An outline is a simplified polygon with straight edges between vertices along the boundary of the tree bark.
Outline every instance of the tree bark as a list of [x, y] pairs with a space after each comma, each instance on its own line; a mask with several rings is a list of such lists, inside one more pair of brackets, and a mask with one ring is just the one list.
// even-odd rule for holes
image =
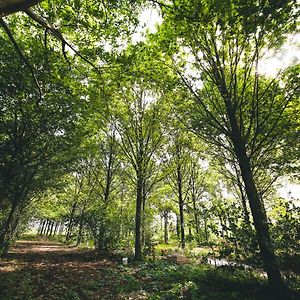
[[3, 17], [11, 14], [16, 12], [25, 10], [43, 1], [44, 0], [0, 0], [0, 17]]
[[245, 190], [248, 198], [253, 219], [260, 251], [261, 258], [266, 272], [267, 272], [269, 285], [274, 292], [274, 295], [279, 299], [283, 298], [286, 292], [286, 288], [283, 281], [276, 258], [274, 251], [273, 246], [269, 232], [269, 228], [266, 216], [256, 185], [253, 174], [249, 157], [247, 155], [245, 144], [241, 137], [237, 120], [227, 102], [227, 110], [231, 126], [232, 132], [231, 138], [233, 143], [234, 149], [238, 162], [241, 171], [241, 175], [245, 186]]
[[87, 199], [84, 203], [80, 216], [79, 229], [77, 237], [77, 241], [75, 246], [81, 245], [80, 244], [82, 240], [83, 230], [84, 219], [85, 211], [87, 203]]
[[49, 220], [48, 221], [47, 228], [45, 234], [46, 236], [49, 235], [51, 227], [52, 222]]
[[69, 241], [71, 234], [73, 225], [73, 221], [75, 213], [77, 207], [77, 203], [76, 200], [72, 207], [69, 220], [68, 229], [67, 227], [66, 241]]
[[135, 251], [134, 260], [137, 261], [141, 261], [142, 259], [142, 255], [141, 234], [141, 213], [142, 209], [143, 193], [143, 184], [141, 176], [142, 175], [138, 172], [137, 176], [136, 195], [136, 204], [135, 225]]
[[181, 248], [184, 249], [185, 247], [185, 238], [184, 219], [184, 204], [182, 190], [182, 178], [181, 169], [179, 165], [177, 168], [177, 177], [178, 193], [179, 207], [180, 225], [180, 240]]
[[43, 231], [41, 233], [42, 235], [46, 235], [46, 234], [48, 230], [49, 224], [49, 220], [47, 220], [46, 219], [45, 224]]
[[46, 222], [46, 220], [42, 220], [38, 231], [38, 234], [41, 235], [44, 229]]
[[0, 250], [4, 255], [8, 251], [9, 243], [9, 238], [8, 238], [10, 226], [13, 220], [13, 217], [17, 207], [16, 201], [14, 201], [11, 208], [10, 212], [8, 216], [0, 233]]
[[204, 219], [204, 223], [205, 237], [206, 243], [208, 243], [209, 242], [208, 235], [207, 220], [206, 216]]
[[52, 236], [54, 227], [54, 223], [55, 222], [51, 221], [50, 232], [49, 231], [49, 236]]
[[200, 238], [199, 233], [200, 235], [199, 225], [198, 214], [196, 205], [196, 201], [194, 193], [193, 192], [192, 197], [193, 206], [194, 214], [195, 227], [196, 233], [196, 237], [197, 245], [200, 246]]
[[176, 213], [176, 233], [178, 241], [180, 241], [180, 218]]
[[168, 221], [169, 221], [168, 219], [169, 215], [168, 211], [165, 211], [163, 215], [164, 217], [164, 243], [167, 244], [168, 244], [169, 240], [168, 233]]
[[244, 220], [248, 227], [250, 227], [250, 219], [248, 210], [247, 205], [247, 199], [241, 182], [240, 181], [239, 177], [238, 180], [237, 184], [240, 191], [241, 197], [242, 206], [243, 208]]

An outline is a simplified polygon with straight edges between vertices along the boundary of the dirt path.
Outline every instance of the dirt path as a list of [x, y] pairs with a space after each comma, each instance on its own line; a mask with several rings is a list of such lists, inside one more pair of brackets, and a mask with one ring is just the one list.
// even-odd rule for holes
[[92, 250], [81, 250], [64, 246], [54, 242], [44, 241], [21, 241], [17, 242], [5, 258], [0, 261], [0, 300], [28, 299], [114, 299], [125, 299], [119, 295], [117, 287], [120, 283], [121, 278], [116, 278], [116, 269], [118, 269], [118, 263], [104, 259], [99, 259]]

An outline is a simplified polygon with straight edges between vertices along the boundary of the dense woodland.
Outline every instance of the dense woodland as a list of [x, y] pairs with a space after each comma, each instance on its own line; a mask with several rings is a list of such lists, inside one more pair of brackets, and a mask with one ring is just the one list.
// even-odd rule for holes
[[[193, 249], [207, 249], [205, 255], [201, 252], [203, 264], [211, 256], [245, 264], [264, 270], [274, 299], [288, 299], [289, 290], [299, 290], [299, 265], [300, 209], [299, 200], [279, 194], [280, 187], [299, 182], [300, 133], [299, 62], [295, 59], [272, 76], [262, 72], [266, 55], [275, 55], [287, 41], [297, 36], [298, 1], [244, 0], [159, 0], [89, 1], [69, 0], [41, 1], [1, 0], [0, 76], [0, 252], [4, 257], [17, 238], [34, 227], [38, 235], [56, 238], [71, 246], [93, 248], [102, 255], [117, 255], [129, 257], [129, 261], [139, 262], [174, 253], [192, 257]], [[154, 30], [147, 29], [147, 22], [140, 17], [145, 11], [159, 16]], [[293, 279], [292, 287], [282, 270], [287, 270]], [[185, 299], [222, 299], [194, 297]]]

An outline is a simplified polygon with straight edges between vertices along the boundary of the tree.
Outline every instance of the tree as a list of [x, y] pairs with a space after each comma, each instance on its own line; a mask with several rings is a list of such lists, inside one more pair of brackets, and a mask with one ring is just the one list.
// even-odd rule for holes
[[172, 129], [169, 133], [169, 140], [167, 154], [168, 160], [168, 164], [167, 168], [169, 169], [167, 177], [170, 185], [173, 191], [176, 196], [179, 210], [179, 217], [180, 239], [180, 244], [182, 248], [185, 248], [185, 216], [184, 212], [189, 192], [190, 166], [190, 157], [189, 140], [188, 142], [189, 135], [185, 136], [184, 132], [181, 127]]
[[[261, 168], [270, 168], [273, 161], [266, 159], [275, 154], [279, 155], [284, 147], [282, 140], [282, 132], [289, 127], [289, 122], [285, 122], [285, 111], [296, 95], [296, 89], [289, 82], [265, 78], [257, 72], [259, 62], [266, 47], [271, 47], [283, 41], [286, 33], [294, 29], [297, 11], [293, 9], [293, 1], [286, 1], [278, 3], [259, 1], [254, 5], [252, 1], [233, 1], [228, 2], [204, 1], [174, 1], [172, 6], [162, 6], [165, 16], [164, 23], [161, 28], [161, 39], [165, 45], [169, 43], [169, 47], [165, 52], [170, 55], [176, 51], [180, 53], [176, 56], [171, 56], [173, 65], [183, 84], [191, 94], [186, 100], [193, 98], [195, 102], [191, 104], [192, 110], [187, 113], [187, 118], [190, 122], [190, 127], [194, 129], [202, 139], [218, 147], [224, 148], [233, 155], [238, 165], [252, 213], [262, 260], [268, 276], [269, 284], [275, 292], [276, 297], [283, 297], [285, 289], [275, 256], [262, 199], [259, 192], [256, 174]], [[192, 63], [186, 64], [186, 50], [192, 58]], [[187, 72], [188, 67], [193, 68], [194, 72]]]
[[[5, 213], [1, 223], [0, 244], [1, 250], [6, 250], [18, 224], [19, 218], [33, 197], [35, 193], [57, 183], [59, 177], [65, 173], [72, 165], [72, 161], [76, 158], [75, 149], [83, 136], [78, 123], [83, 114], [82, 108], [73, 85], [76, 80], [76, 72], [70, 76], [64, 67], [57, 62], [56, 66], [52, 65], [50, 59], [48, 66], [52, 66], [52, 73], [42, 68], [43, 62], [40, 58], [43, 54], [43, 49], [39, 48], [33, 37], [29, 37], [28, 40], [24, 40], [24, 46], [30, 44], [36, 46], [36, 55], [34, 59], [35, 65], [39, 67], [38, 77], [42, 83], [43, 95], [42, 99], [34, 83], [29, 71], [15, 55], [13, 48], [2, 39], [1, 44], [6, 45], [1, 50], [2, 65], [1, 72], [1, 81], [0, 130], [1, 137], [0, 148], [1, 157], [0, 172], [0, 205]], [[68, 82], [68, 86], [62, 81], [58, 82], [56, 76], [64, 76]]]
[[121, 139], [119, 145], [127, 161], [132, 167], [134, 171], [134, 184], [136, 191], [135, 235], [135, 260], [138, 261], [142, 260], [142, 243], [141, 239], [142, 221], [142, 213], [145, 206], [147, 195], [155, 183], [155, 180], [151, 181], [156, 162], [154, 159], [156, 152], [160, 146], [162, 141], [162, 135], [158, 121], [161, 119], [162, 109], [159, 105], [159, 96], [136, 83], [132, 86], [123, 90], [120, 96], [124, 97], [124, 102], [119, 104], [119, 110], [117, 124], [117, 129]]
[[196, 240], [198, 245], [200, 245], [201, 244], [200, 239], [200, 222], [199, 217], [201, 217], [200, 214], [199, 202], [204, 195], [206, 187], [205, 186], [205, 179], [206, 175], [204, 171], [201, 167], [199, 162], [199, 158], [197, 156], [191, 159], [191, 167], [189, 183], [190, 194], [192, 206], [192, 209], [194, 217], [194, 225], [196, 232]]

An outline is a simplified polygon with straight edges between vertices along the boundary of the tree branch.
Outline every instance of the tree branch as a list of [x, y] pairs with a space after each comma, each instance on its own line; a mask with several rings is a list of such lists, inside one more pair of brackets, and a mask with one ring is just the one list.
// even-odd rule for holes
[[37, 79], [35, 75], [33, 67], [30, 64], [28, 60], [24, 55], [18, 44], [15, 39], [12, 33], [8, 27], [6, 23], [3, 18], [0, 18], [0, 23], [2, 27], [8, 36], [11, 41], [21, 60], [28, 68], [29, 69], [32, 76], [35, 84], [38, 90], [39, 96], [39, 101], [41, 100], [42, 96], [41, 88], [40, 87]]
[[98, 67], [74, 48], [74, 46], [69, 43], [63, 36], [58, 29], [57, 29], [51, 24], [46, 21], [36, 14], [30, 9], [24, 10], [24, 12], [32, 19], [38, 23], [43, 27], [48, 29], [53, 35], [61, 41], [64, 56], [66, 59], [65, 46], [67, 46], [77, 55], [83, 60], [91, 66], [97, 71], [99, 72], [100, 68]]
[[43, 1], [44, 0], [0, 0], [0, 17], [3, 17], [19, 11], [22, 11], [28, 9], [33, 6]]

